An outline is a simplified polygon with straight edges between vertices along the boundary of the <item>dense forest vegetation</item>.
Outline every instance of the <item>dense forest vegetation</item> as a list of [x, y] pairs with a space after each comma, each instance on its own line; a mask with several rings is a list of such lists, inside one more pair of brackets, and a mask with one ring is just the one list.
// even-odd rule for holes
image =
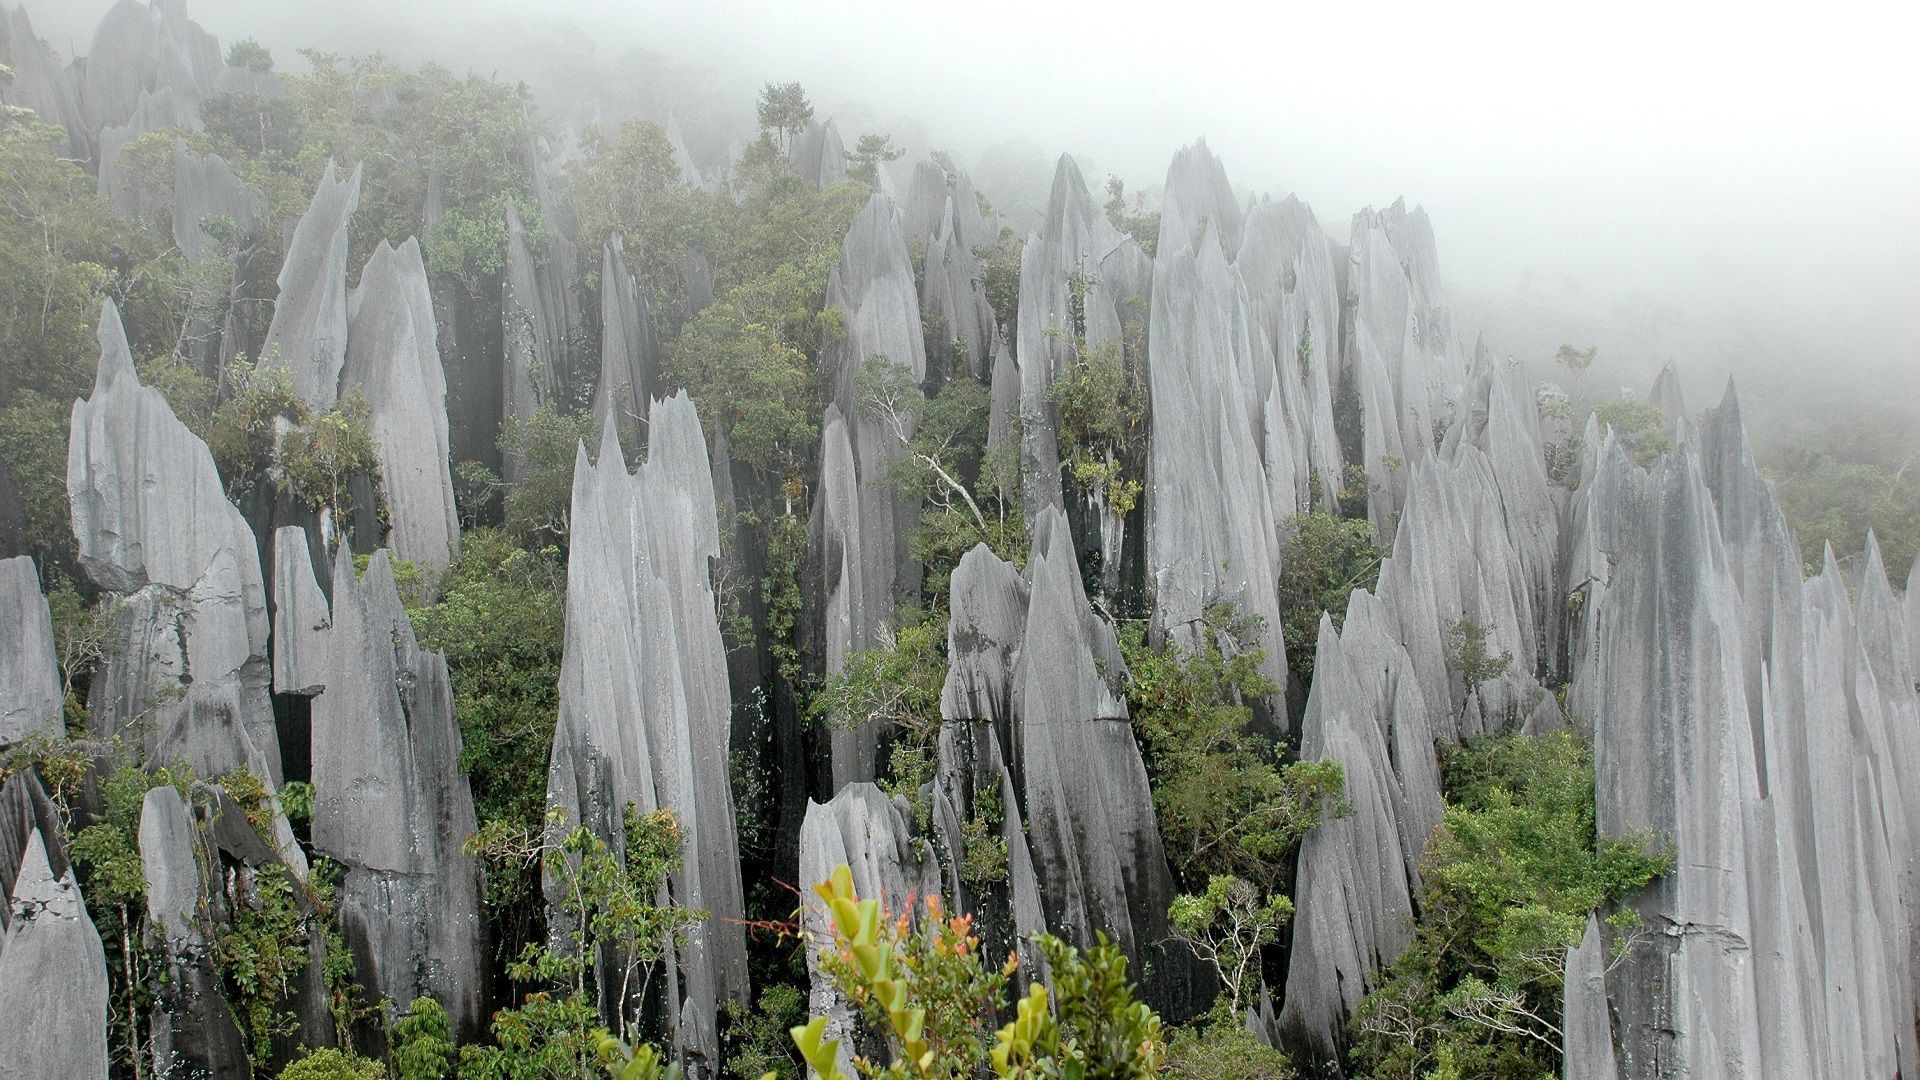
[[[848, 1075], [808, 968], [809, 949], [858, 1020], [852, 1068], [861, 1076], [1282, 1077], [1298, 1075], [1261, 1026], [1288, 972], [1303, 841], [1356, 812], [1347, 770], [1300, 740], [1325, 636], [1341, 630], [1355, 590], [1375, 590], [1395, 538], [1368, 514], [1412, 469], [1394, 453], [1370, 476], [1356, 430], [1339, 431], [1351, 467], [1278, 523], [1278, 620], [1218, 602], [1180, 643], [1153, 622], [1150, 597], [1082, 553], [1084, 597], [1117, 628], [1118, 679], [1176, 894], [1159, 918], [1200, 988], [1176, 1007], [1115, 942], [1039, 935], [1030, 943], [1049, 978], [1029, 978], [940, 896], [860, 897], [849, 875], [795, 880], [806, 801], [832, 795], [827, 752], [837, 733], [880, 730], [877, 782], [924, 835], [935, 829], [956, 568], [978, 546], [1023, 572], [1036, 559], [1021, 433], [990, 440], [995, 364], [935, 317], [924, 322], [925, 377], [880, 357], [847, 357], [850, 313], [835, 306], [844, 243], [900, 155], [886, 132], [860, 133], [827, 177], [804, 155], [819, 118], [801, 85], [769, 82], [757, 101], [758, 128], [719, 178], [691, 177], [677, 130], [642, 116], [562, 121], [514, 82], [378, 57], [306, 54], [294, 65], [243, 39], [225, 49], [224, 65], [253, 76], [199, 102], [198, 125], [156, 128], [115, 148], [111, 191], [65, 129], [17, 104], [0, 117], [0, 555], [31, 555], [52, 615], [66, 730], [7, 748], [0, 777], [31, 773], [48, 792], [107, 959], [112, 1075], [141, 1077], [153, 1070], [153, 1016], [174, 992], [142, 869], [143, 807], [171, 788], [189, 811], [270, 845], [283, 817], [312, 872], [263, 869], [207, 941], [216, 994], [237, 1018], [246, 1061], [220, 1076], [470, 1078]], [[486, 1022], [469, 1031], [434, 997], [382, 1002], [347, 944], [334, 895], [342, 869], [313, 838], [315, 785], [289, 750], [284, 782], [142, 759], [137, 731], [103, 731], [88, 715], [117, 659], [113, 601], [82, 565], [69, 506], [69, 424], [102, 364], [101, 302], [117, 307], [140, 378], [209, 449], [226, 494], [270, 545], [269, 522], [350, 546], [367, 581], [391, 521], [369, 402], [354, 394], [317, 408], [262, 348], [295, 225], [333, 171], [360, 177], [344, 258], [351, 287], [382, 245], [419, 238], [445, 362], [459, 549], [444, 569], [393, 558], [390, 569], [420, 648], [443, 653], [475, 824], [464, 849], [481, 862]], [[719, 1061], [675, 1061], [661, 986], [711, 914], [673, 901], [666, 884], [687, 857], [675, 813], [624, 806], [618, 844], [550, 808], [549, 777], [561, 704], [576, 460], [606, 448], [594, 405], [611, 330], [600, 317], [615, 246], [646, 304], [659, 365], [648, 398], [689, 395], [727, 482], [711, 583], [734, 681], [730, 761], [752, 995], [721, 1008]], [[1538, 1077], [1559, 1072], [1565, 958], [1600, 911], [1617, 957], [1648, 934], [1627, 899], [1674, 867], [1672, 837], [1598, 831], [1590, 719], [1551, 732], [1501, 723], [1439, 745], [1440, 816], [1418, 843], [1410, 943], [1357, 1001], [1335, 1067], [1354, 1077]], [[879, 640], [828, 671], [817, 616], [823, 427], [843, 381], [857, 402], [848, 423], [880, 434], [920, 582]], [[1920, 544], [1920, 475], [1895, 420], [1872, 424], [1807, 420], [1759, 447], [1811, 576], [1827, 551], [1858, 563], [1872, 533], [1888, 568], [1905, 568]], [[1145, 312], [1107, 336], [1088, 328], [1089, 281], [1070, 281], [1063, 364], [1044, 400], [1058, 418], [1056, 461], [1070, 493], [1137, 529], [1151, 456]], [[500, 407], [497, 369], [513, 345], [498, 316], [518, 243], [577, 277], [584, 332], [524, 416]], [[1601, 431], [1650, 467], [1672, 451], [1686, 416], [1584, 387], [1594, 350], [1567, 345], [1557, 359], [1567, 391], [1542, 410], [1553, 426], [1542, 468], [1568, 492], [1581, 485], [1584, 431]], [[259, 199], [256, 216], [198, 221], [210, 251], [184, 252], [175, 218], [175, 154], [217, 155]], [[1519, 658], [1460, 614], [1436, 647], [1459, 695], [1432, 708], [1462, 726]], [[995, 217], [986, 191], [976, 211], [999, 228], [975, 253], [995, 339], [1015, 337], [1026, 230]], [[974, 796], [958, 873], [980, 895], [1000, 896], [1012, 871], [997, 787]], [[1163, 221], [1114, 178], [1099, 212], [1150, 256]], [[282, 741], [299, 743], [308, 705], [275, 695]], [[1555, 711], [1572, 711], [1567, 667], [1540, 670]], [[928, 278], [928, 241], [909, 237], [916, 280]], [[631, 423], [619, 443], [636, 465], [646, 452]], [[806, 928], [808, 906], [827, 913], [826, 936]], [[310, 985], [325, 1015], [299, 1013]]]

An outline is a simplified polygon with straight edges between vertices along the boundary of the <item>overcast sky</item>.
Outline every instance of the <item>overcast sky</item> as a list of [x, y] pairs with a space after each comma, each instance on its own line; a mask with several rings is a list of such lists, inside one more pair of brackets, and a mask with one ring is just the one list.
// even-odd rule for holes
[[[1341, 240], [1353, 210], [1403, 195], [1432, 214], [1446, 277], [1459, 292], [1500, 299], [1530, 270], [1560, 304], [1597, 313], [1633, 292], [1663, 297], [1701, 319], [1752, 319], [1758, 341], [1822, 364], [1857, 358], [1920, 389], [1920, 80], [1914, 77], [1920, 6], [1910, 3], [1697, 4], [1692, 2], [1331, 4], [981, 0], [959, 4], [704, 0], [459, 0], [442, 4], [400, 0], [188, 0], [193, 16], [224, 40], [254, 34], [286, 58], [302, 43], [346, 51], [424, 52], [456, 67], [479, 63], [506, 76], [512, 42], [543, 20], [573, 21], [588, 33], [602, 62], [638, 46], [716, 71], [745, 103], [759, 81], [799, 79], [823, 107], [864, 102], [879, 116], [912, 115], [965, 162], [992, 144], [1020, 137], [1051, 156], [1066, 149], [1138, 187], [1158, 184], [1174, 149], [1204, 133], [1238, 188], [1299, 194]], [[58, 49], [82, 53], [107, 0], [28, 0], [37, 27]]]

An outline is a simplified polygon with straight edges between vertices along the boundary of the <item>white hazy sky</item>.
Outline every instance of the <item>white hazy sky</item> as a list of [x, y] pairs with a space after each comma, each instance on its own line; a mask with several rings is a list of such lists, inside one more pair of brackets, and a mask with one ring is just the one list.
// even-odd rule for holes
[[[253, 34], [280, 52], [307, 43], [339, 50], [423, 51], [457, 68], [470, 62], [513, 75], [501, 59], [517, 25], [569, 20], [587, 31], [603, 61], [636, 45], [719, 71], [746, 98], [761, 80], [800, 79], [819, 103], [864, 102], [878, 114], [923, 118], [934, 141], [967, 156], [1012, 137], [1083, 155], [1137, 187], [1157, 184], [1175, 148], [1204, 133], [1238, 187], [1301, 194], [1338, 237], [1353, 210], [1404, 195], [1433, 215], [1445, 272], [1456, 287], [1489, 296], [1510, 293], [1523, 271], [1580, 281], [1579, 302], [1597, 306], [1638, 289], [1688, 304], [1750, 309], [1808, 357], [1862, 359], [1920, 386], [1920, 98], [1912, 47], [1920, 37], [1920, 4], [1746, 2], [1246, 4], [1202, 0], [1084, 3], [982, 0], [951, 4], [616, 0], [188, 0], [195, 17], [224, 40]], [[58, 49], [82, 53], [107, 0], [28, 0], [37, 27]], [[457, 28], [477, 30], [490, 47], [462, 52]]]

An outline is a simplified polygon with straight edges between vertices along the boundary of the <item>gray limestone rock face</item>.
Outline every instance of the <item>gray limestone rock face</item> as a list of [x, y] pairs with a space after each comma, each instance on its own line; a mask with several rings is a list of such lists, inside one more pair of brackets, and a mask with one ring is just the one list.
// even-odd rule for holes
[[145, 881], [149, 940], [160, 955], [166, 971], [152, 1015], [151, 1040], [155, 1071], [158, 1075], [206, 1076], [244, 1080], [250, 1073], [242, 1032], [223, 998], [209, 940], [199, 915], [203, 901], [202, 883], [211, 869], [211, 858], [190, 810], [177, 789], [163, 785], [149, 791], [143, 804], [138, 839]]
[[176, 141], [173, 154], [172, 236], [185, 261], [199, 266], [217, 258], [230, 261], [229, 273], [197, 274], [190, 277], [189, 322], [184, 335], [185, 351], [197, 360], [203, 373], [212, 374], [222, 371], [243, 349], [241, 328], [235, 321], [236, 308], [255, 302], [246, 296], [238, 262], [247, 239], [258, 231], [267, 215], [264, 197], [234, 174], [226, 161], [217, 154], [197, 155], [182, 142]]
[[[809, 527], [809, 545], [820, 585], [813, 593], [818, 597], [822, 663], [828, 676], [841, 671], [852, 654], [874, 647], [879, 623], [868, 615], [867, 565], [861, 522], [858, 472], [847, 427], [836, 405], [828, 405], [822, 429], [821, 480]], [[870, 724], [854, 728], [835, 727], [830, 734], [830, 763], [832, 782], [836, 790], [848, 783], [873, 778], [880, 731]]]
[[309, 208], [296, 225], [277, 282], [279, 291], [272, 318], [260, 350], [260, 364], [284, 366], [291, 371], [295, 390], [313, 410], [330, 408], [338, 396], [348, 346], [349, 318], [346, 284], [349, 228], [360, 197], [362, 171], [358, 165], [347, 180], [339, 182], [330, 159]]
[[1920, 554], [1916, 554], [1915, 561], [1908, 574], [1904, 591], [1904, 615], [1906, 623], [1911, 665], [1916, 672], [1920, 672]]
[[1606, 951], [1597, 919], [1590, 914], [1581, 944], [1567, 951], [1564, 980], [1564, 1019], [1562, 1025], [1563, 1080], [1620, 1080], [1614, 1046], [1605, 985]]
[[[459, 518], [453, 495], [446, 382], [437, 345], [437, 334], [426, 270], [417, 240], [410, 238], [397, 249], [382, 242], [372, 255], [349, 299], [349, 348], [339, 384], [343, 394], [358, 393], [367, 404], [379, 464], [381, 501], [388, 513], [387, 543], [396, 557], [417, 564], [433, 579], [450, 564], [459, 551]], [[378, 535], [378, 520], [359, 530], [362, 535]]]
[[[1269, 411], [1267, 439], [1277, 444], [1267, 460], [1276, 511], [1287, 505], [1304, 510], [1311, 500], [1314, 478], [1319, 478], [1320, 508], [1334, 510], [1344, 465], [1333, 416], [1333, 387], [1339, 376], [1341, 296], [1332, 243], [1306, 205], [1291, 196], [1283, 200], [1259, 202], [1246, 214], [1243, 239], [1233, 265], [1247, 292], [1250, 318], [1266, 341], [1279, 408]], [[1290, 468], [1279, 468], [1281, 446]], [[1279, 493], [1283, 483], [1292, 489], [1284, 500]]]
[[199, 131], [203, 126], [196, 107], [187, 96], [170, 88], [151, 92], [143, 92], [131, 116], [124, 125], [105, 128], [99, 134], [99, 168], [97, 182], [98, 193], [124, 216], [143, 219], [157, 217], [164, 221], [167, 208], [158, 194], [143, 189], [138, 176], [129, 171], [130, 162], [124, 153], [129, 145], [148, 135], [164, 131]]
[[[842, 260], [829, 274], [828, 303], [843, 314], [844, 334], [831, 350], [832, 404], [845, 432], [853, 466], [850, 486], [836, 447], [824, 443], [822, 492], [832, 485], [830, 525], [855, 529], [858, 544], [839, 543], [839, 552], [857, 555], [857, 569], [836, 579], [860, 589], [859, 603], [841, 603], [840, 610], [861, 621], [847, 624], [845, 641], [855, 650], [872, 647], [900, 604], [919, 595], [921, 568], [908, 540], [920, 513], [919, 501], [893, 481], [889, 472], [905, 453], [893, 424], [861, 407], [860, 372], [874, 357], [880, 357], [910, 377], [915, 395], [927, 376], [927, 359], [914, 274], [898, 211], [884, 193], [875, 193], [848, 231], [842, 245]], [[852, 758], [833, 762], [836, 782], [874, 778], [874, 762], [863, 737]], [[826, 675], [835, 675], [845, 655], [829, 645]], [[911, 418], [900, 427], [911, 436]]]
[[1381, 726], [1376, 719], [1377, 692], [1367, 685], [1376, 676], [1372, 665], [1349, 658], [1345, 643], [1324, 614], [1320, 626], [1313, 682], [1302, 723], [1301, 760], [1333, 759], [1343, 767], [1351, 815], [1325, 823], [1307, 835], [1300, 850], [1293, 941], [1279, 1026], [1282, 1039], [1297, 1055], [1318, 1063], [1336, 1062], [1346, 1044], [1346, 1021], [1374, 981], [1374, 972], [1395, 960], [1412, 939], [1413, 893], [1406, 870], [1410, 862], [1396, 814], [1400, 791]]
[[[683, 393], [653, 405], [647, 461], [629, 475], [614, 428], [604, 428], [597, 465], [580, 449], [574, 472], [565, 649], [547, 800], [571, 823], [584, 824], [617, 848], [624, 844], [623, 809], [672, 811], [681, 827], [683, 863], [668, 885], [672, 902], [709, 913], [677, 947], [668, 992], [675, 1047], [682, 1057], [716, 1067], [718, 1048], [714, 1023], [722, 998], [746, 1003], [747, 985], [742, 893], [733, 805], [728, 770], [732, 718], [728, 675], [709, 569], [720, 553], [711, 465], [693, 403]], [[558, 908], [557, 882], [549, 882], [549, 900]], [[630, 1003], [602, 1002], [627, 1010]]]
[[[1008, 764], [1017, 742], [1019, 689], [1017, 676], [1030, 598], [1026, 583], [1012, 566], [980, 544], [963, 557], [952, 574], [948, 672], [942, 695], [933, 820], [945, 875], [945, 890], [956, 908], [974, 914], [986, 955], [998, 956], [1013, 952], [1021, 956], [1023, 977], [1030, 978], [1044, 966], [1030, 939], [1047, 928], [1020, 804], [1019, 788]], [[1002, 873], [970, 876], [972, 845], [998, 845], [987, 864], [997, 863]]]
[[818, 187], [825, 187], [846, 179], [846, 156], [842, 139], [833, 119], [823, 121], [816, 119], [809, 122], [808, 127], [796, 136], [789, 151], [789, 157], [808, 181]]
[[936, 232], [923, 236], [906, 235], [925, 245], [924, 278], [919, 303], [928, 325], [940, 328], [927, 362], [940, 381], [964, 375], [983, 380], [990, 375], [988, 367], [997, 337], [994, 314], [985, 294], [979, 263], [963, 239], [957, 224], [955, 205], [951, 199], [944, 208]]
[[432, 996], [445, 1007], [457, 1030], [470, 1035], [482, 1029], [485, 986], [477, 859], [463, 847], [477, 829], [470, 788], [459, 763], [461, 742], [444, 655], [419, 647], [402, 604], [385, 549], [373, 553], [364, 579], [357, 578], [349, 551], [342, 545], [334, 567], [331, 624], [324, 632], [325, 690], [314, 699], [312, 715], [313, 842], [346, 868], [339, 894], [342, 928], [364, 966], [360, 981], [395, 1012], [418, 996]]
[[665, 133], [682, 183], [689, 187], [702, 188], [706, 185], [687, 148], [683, 134], [675, 119], [670, 114], [665, 125]]
[[331, 624], [330, 604], [317, 582], [305, 530], [294, 526], [277, 528], [274, 535], [273, 685], [275, 693], [309, 695], [323, 691], [330, 673], [326, 633]]
[[[877, 900], [888, 915], [904, 914], [917, 899], [939, 894], [939, 866], [929, 843], [914, 838], [905, 799], [888, 797], [870, 782], [854, 782], [843, 787], [825, 804], [809, 801], [800, 834], [799, 884], [804, 891], [828, 879], [839, 865], [848, 865], [857, 897]], [[810, 892], [804, 894], [801, 918], [811, 984], [809, 1015], [828, 1017], [827, 1037], [840, 1039], [842, 1068], [851, 1068], [852, 1054], [877, 1049], [860, 1029], [858, 1011], [834, 989], [819, 959], [833, 944], [832, 921], [822, 902]]]
[[[986, 448], [988, 461], [1001, 460], [1012, 454], [1012, 463], [1017, 464], [1022, 375], [1007, 338], [1002, 335], [995, 347], [989, 384], [989, 406]], [[1015, 488], [1017, 481], [1008, 470], [1001, 473], [998, 495], [1008, 504], [1020, 494]]]
[[1286, 683], [1285, 645], [1280, 632], [1278, 587], [1281, 547], [1265, 465], [1256, 381], [1256, 351], [1249, 333], [1245, 296], [1211, 233], [1194, 249], [1163, 250], [1155, 263], [1149, 391], [1155, 426], [1147, 476], [1147, 565], [1154, 602], [1153, 628], [1185, 650], [1202, 646], [1209, 613], [1219, 603], [1232, 603], [1241, 615], [1262, 619], [1258, 645], [1266, 651], [1261, 672], [1281, 687]]
[[1143, 307], [1153, 279], [1152, 262], [1133, 240], [1118, 233], [1092, 199], [1076, 162], [1064, 154], [1057, 163], [1042, 231], [1029, 237], [1022, 254], [1015, 352], [1022, 378], [1020, 403], [1022, 499], [1029, 523], [1035, 522], [1046, 507], [1066, 507], [1058, 445], [1059, 417], [1051, 396], [1052, 383], [1074, 362], [1076, 330], [1082, 330], [1089, 346], [1120, 341], [1129, 314]]
[[6, 627], [6, 636], [0, 643], [0, 748], [34, 735], [57, 737], [64, 731], [64, 694], [50, 611], [33, 561], [28, 555], [0, 561], [0, 627]]
[[1671, 439], [1676, 439], [1689, 420], [1676, 367], [1671, 361], [1662, 367], [1649, 393], [1648, 402], [1662, 412], [1662, 430]]
[[65, 1080], [96, 1080], [107, 1075], [108, 986], [104, 951], [69, 867], [55, 874], [47, 840], [39, 828], [30, 832], [8, 895], [10, 915], [0, 933], [0, 1012], [8, 1021], [0, 1030], [0, 1063], [9, 1075]]
[[1047, 927], [1078, 944], [1090, 944], [1096, 931], [1105, 932], [1126, 952], [1136, 972], [1149, 962], [1157, 975], [1142, 990], [1157, 1007], [1178, 1014], [1190, 1006], [1190, 962], [1169, 939], [1165, 915], [1172, 899], [1172, 882], [1145, 771], [1132, 731], [1121, 686], [1127, 671], [1112, 627], [1094, 614], [1084, 592], [1063, 513], [1049, 510], [1036, 525], [1034, 552], [1029, 565], [1030, 602], [1016, 676], [1019, 697], [1015, 760]]
[[[533, 251], [517, 203], [509, 202], [507, 214], [508, 237], [501, 312], [504, 354], [501, 419], [521, 422], [531, 417], [540, 405], [559, 402], [573, 371], [575, 348], [582, 326], [577, 284], [580, 254], [569, 234], [571, 219], [557, 186], [562, 182], [550, 160], [530, 149], [546, 243], [542, 251]], [[509, 454], [504, 464], [508, 479], [517, 479], [520, 463]]]
[[143, 92], [169, 91], [196, 105], [215, 92], [223, 63], [218, 40], [188, 18], [183, 0], [157, 0], [149, 5], [135, 0], [118, 0], [97, 25], [80, 75], [80, 99], [86, 119], [95, 130], [124, 125], [133, 114]]
[[597, 426], [604, 428], [611, 417], [624, 445], [640, 445], [644, 437], [644, 423], [659, 373], [660, 349], [648, 303], [626, 263], [622, 238], [616, 236], [604, 247], [601, 274], [601, 314], [602, 336], [600, 367], [591, 412]]
[[1676, 849], [1676, 867], [1633, 900], [1655, 939], [1626, 958], [1606, 979], [1617, 1017], [1621, 1064], [1627, 1076], [1742, 1075], [1760, 1063], [1759, 994], [1748, 950], [1755, 933], [1742, 805], [1760, 794], [1744, 684], [1739, 598], [1696, 451], [1685, 445], [1648, 473], [1609, 438], [1590, 491], [1588, 526], [1608, 571], [1591, 589], [1586, 666], [1577, 672], [1572, 702], [1594, 725], [1597, 830], [1610, 838], [1648, 835]]
[[35, 32], [24, 4], [8, 9], [0, 19], [0, 42], [13, 77], [0, 91], [0, 101], [18, 107], [32, 109], [40, 122], [65, 128], [71, 153], [79, 160], [89, 159], [92, 129], [82, 116], [77, 90], [68, 70]]
[[1156, 251], [1170, 253], [1186, 248], [1197, 250], [1202, 237], [1210, 233], [1230, 252], [1240, 250], [1243, 228], [1243, 210], [1233, 193], [1222, 164], [1208, 149], [1203, 137], [1177, 152], [1168, 170], [1161, 200], [1161, 227]]
[[[0, 896], [11, 897], [31, 840], [38, 835], [42, 839], [50, 869], [56, 878], [66, 875], [69, 868], [62, 830], [60, 808], [46, 793], [35, 771], [29, 769], [17, 772], [0, 785]], [[10, 905], [0, 905], [0, 940], [4, 940], [14, 914]]]
[[177, 419], [159, 391], [140, 385], [117, 313], [110, 301], [104, 304], [100, 329], [102, 357], [92, 396], [73, 405], [68, 464], [68, 492], [82, 567], [97, 585], [125, 595], [113, 602], [109, 617], [115, 647], [93, 686], [94, 724], [104, 738], [138, 722], [151, 760], [164, 761], [181, 753], [207, 776], [241, 764], [277, 785], [281, 760], [270, 706], [266, 598], [252, 529], [225, 494], [208, 448]]

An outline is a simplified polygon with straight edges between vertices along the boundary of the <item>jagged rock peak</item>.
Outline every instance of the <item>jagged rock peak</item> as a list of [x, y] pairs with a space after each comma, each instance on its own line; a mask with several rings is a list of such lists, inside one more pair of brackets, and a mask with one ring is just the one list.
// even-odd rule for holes
[[277, 280], [279, 294], [259, 358], [262, 364], [284, 366], [292, 372], [295, 390], [311, 408], [323, 410], [331, 406], [339, 394], [341, 371], [347, 356], [349, 319], [346, 288], [349, 228], [360, 197], [362, 170], [357, 164], [347, 181], [337, 180], [334, 162], [329, 159], [310, 206], [295, 227]]
[[0, 561], [0, 627], [6, 628], [5, 638], [0, 638], [0, 748], [37, 734], [56, 737], [63, 733], [64, 694], [50, 611], [32, 557], [22, 556]]
[[1161, 229], [1156, 250], [1163, 255], [1194, 247], [1210, 234], [1230, 254], [1240, 250], [1243, 232], [1243, 210], [1235, 198], [1221, 161], [1208, 150], [1205, 139], [1201, 138], [1178, 151], [1169, 167], [1162, 196]]
[[203, 226], [211, 219], [226, 217], [245, 234], [255, 229], [267, 216], [264, 197], [234, 173], [224, 158], [217, 154], [195, 155], [182, 141], [176, 141], [174, 151], [172, 230], [175, 242], [187, 262], [199, 262], [214, 255], [213, 239]]
[[[419, 647], [384, 548], [371, 555], [364, 579], [356, 576], [349, 548], [341, 544], [335, 559], [330, 627], [324, 633], [325, 690], [314, 700], [312, 713], [313, 843], [345, 867], [339, 897], [343, 924], [367, 985], [397, 1008], [421, 995], [436, 997], [462, 1033], [480, 1031], [485, 991], [477, 859], [463, 846], [478, 827], [468, 781], [460, 766], [461, 743], [445, 656]], [[291, 557], [305, 558], [303, 543]]]
[[64, 857], [57, 874], [49, 850], [51, 842], [39, 827], [27, 832], [22, 860], [10, 873], [9, 917], [0, 928], [0, 1014], [8, 1019], [0, 1028], [0, 1061], [8, 1075], [65, 1080], [91, 1080], [107, 1076], [108, 985], [104, 950]]
[[[677, 947], [667, 990], [674, 1044], [683, 1055], [717, 1062], [715, 1020], [722, 997], [745, 1003], [747, 984], [742, 893], [728, 767], [732, 704], [710, 575], [710, 562], [720, 554], [711, 466], [695, 407], [683, 392], [652, 407], [647, 461], [629, 475], [613, 424], [603, 427], [599, 461], [590, 461], [582, 444], [577, 453], [573, 485], [565, 647], [548, 797], [570, 823], [582, 823], [612, 844], [624, 843], [623, 809], [630, 803], [641, 813], [670, 809], [681, 824], [683, 861], [668, 886], [673, 902], [707, 910], [710, 918]], [[557, 909], [559, 882], [549, 881], [549, 896]]]
[[624, 445], [640, 445], [645, 433], [643, 429], [660, 363], [659, 346], [648, 301], [626, 263], [623, 239], [616, 234], [603, 248], [601, 279], [602, 342], [600, 368], [591, 413], [601, 428], [612, 417]]
[[67, 473], [71, 512], [81, 565], [96, 585], [127, 593], [153, 582], [182, 592], [194, 588], [222, 550], [235, 562], [251, 640], [263, 656], [266, 636], [264, 591], [252, 532], [228, 498], [207, 446], [178, 420], [162, 394], [139, 381], [116, 306], [105, 300], [97, 333], [102, 350], [92, 397], [74, 402]]
[[[396, 557], [416, 564], [436, 579], [458, 553], [460, 532], [449, 461], [451, 455], [446, 382], [438, 349], [436, 325], [428, 277], [417, 239], [410, 238], [396, 249], [383, 241], [373, 253], [349, 299], [349, 347], [340, 382], [342, 393], [359, 393], [369, 407], [372, 432], [379, 461], [381, 499], [387, 510], [387, 542]], [[364, 536], [379, 536], [381, 524], [369, 506], [357, 532]]]
[[1578, 946], [1567, 951], [1564, 979], [1564, 1019], [1562, 1025], [1563, 1080], [1620, 1080], [1606, 996], [1605, 977], [1607, 958], [1597, 919], [1589, 915], [1582, 940]]

